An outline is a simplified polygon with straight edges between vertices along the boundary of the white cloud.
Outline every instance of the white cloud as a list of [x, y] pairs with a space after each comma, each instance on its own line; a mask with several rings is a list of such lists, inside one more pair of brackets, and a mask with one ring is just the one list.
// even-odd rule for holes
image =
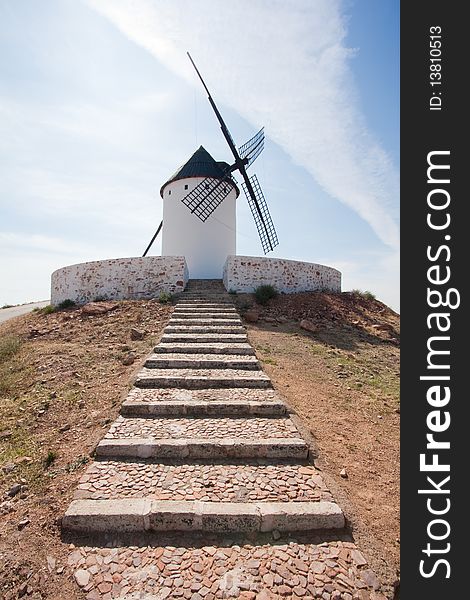
[[222, 5], [219, 0], [205, 0], [203, 4], [188, 0], [133, 0], [88, 0], [89, 5], [109, 19], [131, 40], [145, 48], [167, 67], [194, 85], [200, 85], [185, 54], [186, 49], [191, 51], [216, 99], [220, 102], [233, 108], [256, 127], [264, 122], [269, 136], [286, 150], [295, 162], [309, 170], [326, 192], [354, 210], [368, 223], [383, 242], [394, 249], [399, 246], [398, 229], [394, 216], [398, 199], [398, 176], [390, 159], [369, 131], [359, 108], [357, 94], [348, 62], [353, 52], [344, 46], [346, 29], [340, 0], [297, 0], [293, 2], [277, 0], [240, 0]]

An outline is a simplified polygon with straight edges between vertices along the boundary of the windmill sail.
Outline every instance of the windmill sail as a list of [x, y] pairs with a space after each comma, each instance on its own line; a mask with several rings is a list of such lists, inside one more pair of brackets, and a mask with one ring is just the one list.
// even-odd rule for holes
[[194, 214], [204, 223], [207, 219], [228, 195], [234, 186], [224, 180], [207, 177], [181, 200], [190, 210]]
[[245, 168], [254, 162], [264, 148], [264, 127], [238, 150], [228, 129], [200, 73], [188, 52], [188, 56], [208, 96], [209, 101], [218, 120], [223, 134], [235, 159], [235, 163], [225, 171], [222, 179], [217, 183], [210, 183], [205, 180], [181, 200], [197, 216], [204, 222], [228, 194], [224, 185], [233, 171], [238, 170], [244, 179], [243, 188], [249, 204], [261, 241], [264, 253], [271, 252], [278, 243], [277, 235], [269, 212], [267, 204], [256, 175], [248, 176]]
[[246, 143], [239, 147], [238, 151], [241, 158], [247, 161], [245, 165], [247, 168], [255, 161], [264, 148], [264, 127], [250, 139]]
[[[247, 182], [242, 182], [242, 186], [252, 213], [258, 232], [265, 255], [274, 249], [278, 244], [278, 238], [269, 211], [266, 201], [258, 180], [255, 173], [248, 180], [250, 185], [247, 185]], [[253, 193], [250, 193], [250, 186]]]

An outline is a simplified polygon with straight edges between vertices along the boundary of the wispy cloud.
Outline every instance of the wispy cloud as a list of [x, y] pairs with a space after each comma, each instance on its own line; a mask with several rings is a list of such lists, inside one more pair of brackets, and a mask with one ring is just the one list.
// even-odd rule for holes
[[359, 107], [359, 102], [349, 63], [354, 52], [345, 46], [346, 20], [342, 13], [343, 5], [340, 0], [282, 0], [239, 0], [235, 3], [224, 3], [222, 11], [218, 0], [205, 0], [203, 5], [191, 0], [133, 0], [88, 0], [89, 5], [106, 17], [130, 39], [146, 49], [168, 68], [195, 85], [199, 85], [185, 54], [187, 49], [192, 52], [217, 100], [233, 108], [255, 126], [265, 123], [269, 136], [289, 153], [294, 161], [308, 170], [328, 194], [355, 210], [372, 228], [385, 244], [395, 249], [399, 246], [398, 228], [395, 219], [398, 194], [398, 175], [389, 157], [369, 130]]

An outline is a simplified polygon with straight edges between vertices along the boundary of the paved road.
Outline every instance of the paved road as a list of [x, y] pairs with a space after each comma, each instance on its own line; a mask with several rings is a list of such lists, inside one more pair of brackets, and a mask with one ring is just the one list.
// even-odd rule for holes
[[50, 300], [33, 303], [31, 303], [4, 309], [0, 309], [0, 323], [17, 316], [31, 312], [35, 308], [41, 308], [50, 304]]

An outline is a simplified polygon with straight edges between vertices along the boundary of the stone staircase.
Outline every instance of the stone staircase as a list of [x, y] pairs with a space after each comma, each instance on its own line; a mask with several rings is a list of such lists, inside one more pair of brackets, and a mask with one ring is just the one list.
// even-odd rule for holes
[[[220, 554], [214, 541], [206, 556], [219, 556], [219, 564], [210, 562], [206, 576], [198, 570], [183, 572], [180, 557], [190, 556], [188, 565], [203, 559], [196, 545], [185, 552], [189, 537], [197, 532], [207, 539], [215, 535], [271, 535], [276, 537], [315, 531], [334, 531], [333, 539], [340, 539], [346, 520], [309, 458], [309, 445], [300, 432], [289, 409], [260, 366], [241, 321], [221, 281], [192, 281], [180, 296], [159, 344], [147, 359], [122, 406], [121, 413], [96, 448], [96, 457], [81, 479], [74, 498], [62, 520], [62, 530], [69, 536], [132, 535], [174, 535], [173, 542], [161, 551], [169, 560], [160, 562], [161, 552], [153, 546], [110, 549], [109, 555], [98, 547], [81, 548], [71, 554], [70, 566], [77, 569], [75, 577], [90, 599], [123, 597], [160, 599], [182, 597], [194, 600], [231, 597], [264, 599], [280, 597], [268, 591], [276, 589], [282, 597], [353, 598], [354, 579], [365, 562], [353, 561], [354, 544], [315, 547], [307, 544], [295, 552], [314, 563], [317, 575], [294, 576], [304, 587], [284, 585], [286, 577], [277, 574], [275, 552], [270, 545], [252, 546], [249, 553], [241, 551], [230, 564], [237, 577], [226, 582], [225, 569], [220, 567], [231, 551]], [[259, 587], [252, 572], [244, 579], [240, 574], [246, 560], [258, 564], [264, 552], [274, 559]], [[337, 573], [352, 578], [348, 585], [342, 583], [336, 596], [327, 588], [339, 556], [345, 558]], [[140, 562], [145, 554], [148, 565], [157, 565], [159, 576], [152, 580], [149, 569], [142, 571]], [[319, 567], [315, 557], [322, 555], [330, 563]], [[122, 573], [132, 572], [124, 586]], [[145, 590], [145, 595], [128, 595], [137, 590]], [[330, 574], [321, 576], [327, 566]], [[238, 585], [241, 576], [245, 587]]]

